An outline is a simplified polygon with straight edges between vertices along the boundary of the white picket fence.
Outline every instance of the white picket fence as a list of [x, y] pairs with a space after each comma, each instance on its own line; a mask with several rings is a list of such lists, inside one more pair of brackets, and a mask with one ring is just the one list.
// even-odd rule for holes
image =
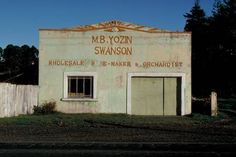
[[0, 117], [8, 117], [17, 116], [21, 114], [29, 114], [33, 113], [33, 106], [38, 104], [38, 86], [28, 85], [18, 85], [7, 83], [0, 83]]

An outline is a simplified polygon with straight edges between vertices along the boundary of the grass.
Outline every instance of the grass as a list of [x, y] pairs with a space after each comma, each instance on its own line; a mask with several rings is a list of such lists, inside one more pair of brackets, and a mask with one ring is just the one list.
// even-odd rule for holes
[[204, 115], [198, 114], [194, 114], [190, 116], [137, 116], [122, 114], [91, 114], [87, 113], [81, 114], [72, 114], [54, 113], [56, 114], [42, 115], [21, 115], [16, 117], [4, 118], [0, 118], [0, 125], [45, 125], [49, 126], [60, 125], [64, 125], [77, 126], [84, 127], [91, 126], [91, 124], [103, 124], [114, 125], [137, 126], [162, 126], [167, 125], [171, 126], [180, 125], [180, 126], [193, 125], [212, 122], [218, 120], [222, 118], [222, 116], [216, 117], [212, 117]]
[[[69, 114], [57, 113], [45, 115], [21, 115], [16, 117], [4, 118], [0, 118], [0, 125], [32, 125], [45, 126], [43, 125], [52, 126], [64, 125], [71, 126], [88, 127], [94, 124], [122, 125], [127, 126], [159, 126], [159, 127], [168, 125], [171, 126], [178, 126], [176, 125], [182, 126], [212, 123], [224, 119], [228, 116], [227, 113], [220, 112], [220, 114], [216, 117], [211, 117], [211, 116], [194, 113], [189, 116], [138, 116], [123, 114], [92, 114], [88, 113], [80, 114]], [[219, 99], [218, 104], [219, 102], [219, 110], [229, 109], [233, 110], [236, 109], [236, 99]]]
[[13, 141], [62, 141], [66, 142], [88, 141], [117, 141], [128, 142], [138, 141], [175, 142], [183, 141], [181, 142], [228, 142], [230, 143], [236, 141], [235, 135], [236, 129], [235, 117], [230, 117], [225, 113], [220, 112], [219, 116], [214, 117], [198, 114], [194, 114], [187, 116], [136, 116], [124, 114], [92, 114], [88, 113], [80, 114], [69, 114], [57, 113], [46, 115], [21, 115], [16, 117], [6, 118], [0, 118], [0, 142]]
[[229, 99], [218, 99], [218, 104], [220, 109], [229, 109], [236, 110], [236, 98], [231, 98]]
[[191, 115], [192, 119], [202, 124], [206, 124], [216, 122], [214, 121], [218, 121], [223, 119], [228, 116], [223, 113], [219, 113], [219, 115], [217, 116], [213, 116], [205, 115], [197, 113], [195, 113]]

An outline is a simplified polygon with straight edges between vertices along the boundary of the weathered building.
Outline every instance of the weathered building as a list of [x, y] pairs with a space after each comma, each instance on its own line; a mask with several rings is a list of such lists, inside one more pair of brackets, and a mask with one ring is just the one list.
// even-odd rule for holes
[[191, 33], [185, 32], [174, 32], [117, 21], [111, 21], [97, 24], [61, 29], [40, 29], [39, 58], [39, 85], [40, 89], [39, 96], [39, 102], [54, 100], [57, 102], [57, 110], [68, 113], [82, 113], [86, 112], [99, 113], [123, 113], [139, 115], [185, 115], [191, 113]]

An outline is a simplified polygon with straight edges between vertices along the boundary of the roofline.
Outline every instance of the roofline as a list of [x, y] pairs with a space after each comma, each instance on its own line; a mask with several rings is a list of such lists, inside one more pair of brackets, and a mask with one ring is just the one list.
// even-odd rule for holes
[[[70, 28], [54, 29], [39, 29], [39, 31], [51, 31], [68, 32], [84, 32], [103, 29], [104, 31], [111, 32], [118, 32], [128, 30], [143, 32], [150, 33], [187, 33], [185, 32], [178, 32], [161, 29], [157, 28], [151, 27], [125, 22], [113, 20], [113, 21], [104, 22], [90, 25], [78, 26]], [[113, 28], [116, 28], [114, 31]]]
[[[43, 29], [39, 29], [39, 31], [47, 31], [54, 32], [52, 31], [59, 32], [85, 32], [85, 31], [72, 29], [53, 29], [45, 28]], [[154, 33], [152, 34], [159, 33], [170, 33], [185, 34], [192, 34], [192, 32], [190, 31], [185, 31], [181, 32], [177, 31], [165, 31], [155, 32], [151, 32], [143, 30], [138, 30], [141, 32]], [[122, 28], [125, 29], [132, 30], [137, 31], [137, 30], [130, 28]], [[93, 29], [87, 30], [87, 31], [98, 30], [100, 30], [96, 28], [97, 29]], [[100, 29], [104, 29], [105, 28], [100, 28]]]

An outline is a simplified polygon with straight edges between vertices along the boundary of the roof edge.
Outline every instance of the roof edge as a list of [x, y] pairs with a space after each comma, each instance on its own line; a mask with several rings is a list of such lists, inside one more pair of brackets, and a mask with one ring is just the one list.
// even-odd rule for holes
[[90, 25], [78, 26], [73, 27], [69, 28], [55, 29], [39, 29], [39, 31], [53, 31], [72, 32], [84, 32], [103, 29], [104, 31], [111, 32], [118, 32], [128, 30], [138, 31], [142, 32], [153, 33], [190, 33], [184, 31], [182, 32], [165, 30], [157, 28], [145, 26], [134, 24], [126, 22], [118, 21], [114, 20], [112, 21], [104, 22]]

